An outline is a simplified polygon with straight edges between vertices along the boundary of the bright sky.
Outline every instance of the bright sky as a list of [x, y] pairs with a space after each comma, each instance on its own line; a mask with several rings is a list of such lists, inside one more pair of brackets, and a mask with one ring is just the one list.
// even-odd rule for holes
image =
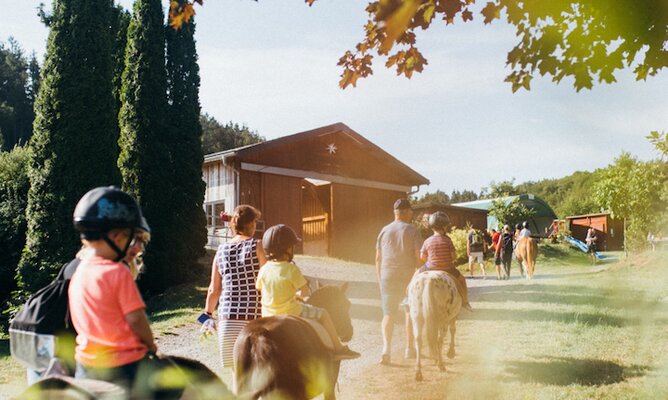
[[[336, 64], [340, 56], [362, 38], [362, 25], [366, 22], [365, 1], [319, 0], [310, 8], [301, 0], [268, 1], [234, 0], [210, 0], [197, 9], [197, 39], [202, 81], [200, 96], [203, 110], [222, 122], [231, 121], [244, 124], [270, 139], [342, 121], [432, 181], [427, 191], [478, 190], [492, 182], [516, 178], [516, 183], [565, 176], [577, 171], [604, 167], [623, 151], [628, 151], [645, 160], [657, 156], [645, 136], [652, 130], [668, 130], [668, 72], [637, 83], [628, 71], [617, 75], [618, 84], [595, 86], [593, 90], [576, 93], [569, 79], [556, 86], [548, 79], [534, 78], [531, 91], [512, 94], [510, 85], [503, 82], [508, 70], [505, 66], [506, 53], [515, 45], [514, 31], [501, 21], [485, 26], [477, 13], [473, 22], [446, 27], [439, 23], [418, 36], [418, 44], [429, 63], [424, 72], [408, 80], [384, 68], [384, 59], [377, 59], [374, 76], [358, 81], [358, 88], [338, 89], [340, 69]], [[42, 60], [48, 32], [35, 15], [39, 0], [1, 1], [11, 12], [0, 13], [0, 41], [13, 35], [27, 52], [35, 50]], [[129, 7], [132, 2], [124, 0], [122, 4]]]

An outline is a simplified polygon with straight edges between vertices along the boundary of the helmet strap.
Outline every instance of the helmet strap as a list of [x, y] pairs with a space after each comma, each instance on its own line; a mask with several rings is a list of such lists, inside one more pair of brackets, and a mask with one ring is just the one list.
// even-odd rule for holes
[[131, 245], [135, 230], [132, 228], [130, 234], [130, 236], [122, 251], [105, 233], [102, 238], [116, 253], [118, 257], [114, 261], [118, 262], [124, 259], [130, 246]]

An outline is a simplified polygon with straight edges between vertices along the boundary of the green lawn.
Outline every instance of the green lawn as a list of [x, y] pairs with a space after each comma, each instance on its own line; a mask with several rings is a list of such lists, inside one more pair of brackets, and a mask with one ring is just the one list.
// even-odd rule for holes
[[431, 361], [426, 360], [425, 381], [419, 384], [412, 381], [412, 364], [408, 361], [402, 362], [401, 368], [383, 370], [373, 367], [345, 390], [342, 397], [360, 399], [382, 391], [387, 399], [662, 399], [668, 398], [668, 306], [666, 253], [642, 254], [615, 264], [588, 265], [584, 255], [562, 246], [542, 246], [535, 280], [529, 282], [518, 279], [500, 282], [474, 289], [472, 300], [475, 312], [461, 314], [457, 332], [457, 356], [447, 362], [448, 371], [444, 374], [436, 370]]

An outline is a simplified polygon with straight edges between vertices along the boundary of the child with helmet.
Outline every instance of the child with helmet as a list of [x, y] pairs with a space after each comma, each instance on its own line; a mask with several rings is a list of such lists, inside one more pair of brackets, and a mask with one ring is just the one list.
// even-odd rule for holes
[[257, 289], [261, 291], [262, 299], [262, 317], [281, 315], [293, 315], [316, 320], [321, 323], [329, 334], [334, 345], [334, 357], [341, 360], [357, 358], [361, 355], [341, 343], [329, 314], [326, 310], [298, 301], [298, 298], [304, 298], [310, 296], [311, 292], [308, 283], [297, 266], [292, 262], [294, 254], [294, 246], [301, 241], [297, 236], [293, 229], [286, 225], [281, 224], [270, 227], [265, 232], [261, 241], [268, 260], [260, 269], [256, 283]]
[[438, 270], [448, 272], [455, 280], [460, 294], [462, 298], [463, 307], [469, 310], [473, 310], [468, 300], [468, 293], [466, 279], [456, 267], [454, 263], [456, 256], [456, 252], [452, 241], [446, 232], [450, 222], [448, 215], [442, 211], [437, 211], [429, 216], [428, 222], [429, 228], [433, 230], [433, 235], [425, 240], [421, 249], [420, 254], [421, 259], [425, 264], [418, 269], [418, 273], [429, 270]]
[[141, 364], [149, 352], [154, 354], [157, 349], [145, 310], [145, 306], [136, 284], [129, 264], [122, 260], [131, 259], [143, 250], [141, 242], [146, 238], [150, 230], [139, 205], [130, 195], [114, 186], [93, 188], [81, 198], [75, 209], [73, 217], [74, 226], [80, 233], [82, 243], [87, 250], [69, 284], [69, 306], [72, 322], [77, 332], [75, 355], [77, 366], [76, 377], [107, 380], [127, 387], [131, 387]]

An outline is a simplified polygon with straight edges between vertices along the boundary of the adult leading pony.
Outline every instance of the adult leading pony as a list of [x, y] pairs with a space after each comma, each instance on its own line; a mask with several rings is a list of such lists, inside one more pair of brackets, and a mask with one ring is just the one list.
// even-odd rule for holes
[[421, 368], [421, 355], [422, 339], [425, 334], [431, 355], [440, 370], [445, 371], [441, 353], [444, 339], [449, 329], [450, 333], [450, 339], [448, 357], [453, 358], [455, 354], [455, 344], [456, 318], [462, 306], [462, 299], [454, 279], [447, 272], [431, 270], [419, 273], [414, 276], [408, 287], [408, 299], [410, 311], [410, 315], [414, 333], [414, 342], [416, 354], [416, 367], [415, 380], [420, 382], [423, 378]]
[[535, 239], [528, 237], [519, 240], [515, 249], [515, 253], [520, 267], [524, 269], [527, 280], [532, 279], [535, 269], [535, 265], [538, 252], [537, 244]]
[[[324, 345], [313, 328], [301, 318], [283, 315], [257, 319], [250, 322], [243, 328], [235, 344], [234, 353], [235, 374], [234, 379], [234, 391], [241, 399], [278, 399], [303, 400], [312, 398], [323, 392], [327, 400], [335, 400], [335, 388], [338, 378], [340, 361], [334, 360], [331, 350]], [[342, 286], [318, 286], [309, 299], [308, 303], [327, 310], [342, 341], [349, 341], [354, 333], [349, 313], [351, 304], [345, 295], [348, 284], [344, 282]]]

